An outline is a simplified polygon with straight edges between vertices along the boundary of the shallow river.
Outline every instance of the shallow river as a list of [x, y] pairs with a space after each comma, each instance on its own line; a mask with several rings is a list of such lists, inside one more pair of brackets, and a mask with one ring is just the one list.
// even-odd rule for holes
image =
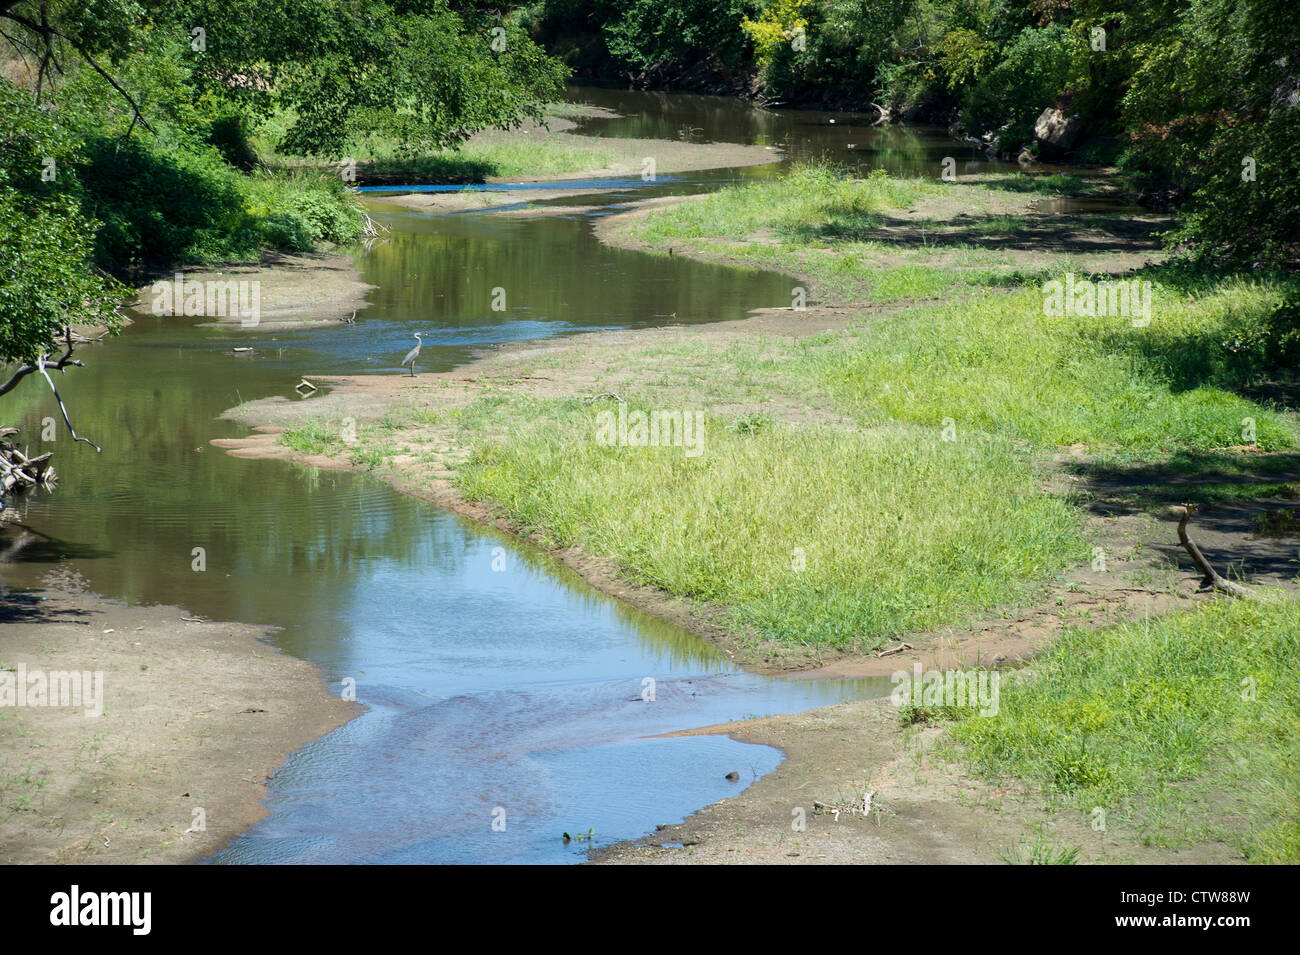
[[[715, 189], [723, 181], [777, 175], [785, 163], [766, 166], [620, 182], [618, 191], [563, 203], [599, 206], [591, 213], [525, 221], [482, 213], [433, 216], [375, 204], [392, 237], [358, 258], [365, 280], [378, 286], [355, 325], [294, 331], [232, 331], [144, 314], [114, 342], [80, 350], [88, 364], [58, 382], [79, 430], [105, 446], [101, 455], [60, 433], [54, 446], [61, 486], [21, 504], [27, 544], [1, 567], [6, 588], [33, 586], [57, 564], [83, 575], [95, 591], [133, 603], [173, 603], [210, 618], [278, 625], [272, 644], [317, 663], [336, 692], [351, 678], [366, 709], [360, 718], [291, 756], [269, 783], [269, 817], [214, 858], [213, 862], [566, 862], [584, 859], [584, 843], [563, 843], [561, 834], [594, 832], [597, 845], [640, 836], [747, 786], [780, 763], [779, 752], [718, 737], [655, 739], [656, 734], [747, 717], [795, 711], [887, 692], [888, 681], [811, 681], [745, 675], [703, 640], [605, 597], [544, 554], [405, 496], [366, 476], [230, 458], [208, 440], [247, 432], [215, 416], [242, 401], [291, 391], [302, 374], [394, 373], [416, 330], [425, 335], [420, 371], [454, 368], [484, 345], [586, 330], [735, 319], [756, 307], [790, 304], [789, 278], [611, 249], [594, 240], [590, 222], [635, 197]], [[945, 154], [973, 164], [979, 157], [939, 133], [871, 129], [867, 117], [809, 112], [762, 112], [722, 98], [574, 89], [572, 99], [616, 109], [625, 118], [584, 120], [579, 128], [590, 135], [681, 138], [784, 146], [788, 160], [824, 156], [912, 173], [935, 170]], [[33, 443], [53, 405], [35, 381], [11, 398]], [[489, 289], [509, 289], [507, 312], [491, 311]], [[206, 548], [207, 571], [190, 569], [194, 547]], [[230, 354], [235, 345], [255, 347], [253, 358]], [[642, 700], [647, 677], [654, 681], [654, 702]]]

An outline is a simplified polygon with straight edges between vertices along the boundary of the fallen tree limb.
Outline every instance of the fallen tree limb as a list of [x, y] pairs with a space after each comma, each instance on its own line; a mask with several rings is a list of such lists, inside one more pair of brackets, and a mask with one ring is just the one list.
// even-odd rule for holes
[[54, 452], [48, 452], [31, 459], [8, 439], [16, 435], [19, 431], [14, 428], [2, 428], [0, 432], [0, 512], [8, 507], [6, 498], [18, 495], [35, 486], [53, 487], [58, 477], [49, 465]]
[[1203, 576], [1201, 583], [1201, 590], [1210, 589], [1251, 600], [1257, 596], [1253, 591], [1223, 577], [1214, 570], [1195, 543], [1189, 537], [1186, 527], [1192, 513], [1198, 508], [1195, 503], [1186, 503], [1176, 510], [1182, 511], [1178, 526], [1178, 533], [1180, 541]]
[[[87, 438], [78, 435], [71, 424], [67, 410], [61, 397], [58, 392], [56, 387], [46, 368], [45, 356], [38, 356], [37, 363], [39, 373], [46, 379], [60, 409], [66, 426], [74, 441], [86, 443], [94, 448], [96, 452], [102, 452], [102, 448]], [[61, 371], [62, 365], [57, 366]], [[80, 365], [78, 361], [72, 363]]]

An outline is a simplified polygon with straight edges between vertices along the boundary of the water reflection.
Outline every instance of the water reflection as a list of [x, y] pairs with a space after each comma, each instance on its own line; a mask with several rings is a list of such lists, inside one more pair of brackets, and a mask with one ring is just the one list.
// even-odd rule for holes
[[[887, 168], [892, 175], [937, 176], [941, 159], [951, 155], [962, 170], [1018, 168], [1016, 164], [991, 160], [976, 145], [953, 140], [941, 127], [874, 125], [875, 115], [809, 110], [768, 110], [727, 97], [653, 92], [634, 92], [587, 87], [571, 87], [565, 97], [569, 102], [606, 108], [620, 114], [617, 118], [589, 117], [578, 120], [576, 131], [589, 136], [620, 138], [660, 138], [781, 147], [785, 161], [832, 161], [863, 172], [875, 168]], [[754, 179], [781, 174], [781, 167], [757, 167], [751, 172]]]
[[[85, 576], [96, 591], [134, 603], [174, 603], [207, 617], [279, 625], [273, 643], [321, 665], [330, 683], [354, 679], [366, 715], [296, 754], [271, 782], [270, 817], [215, 861], [572, 861], [583, 849], [558, 837], [592, 828], [604, 840], [636, 836], [737, 790], [724, 776], [736, 770], [746, 783], [777, 765], [776, 752], [716, 738], [645, 739], [666, 731], [800, 709], [882, 692], [881, 682], [788, 681], [742, 674], [703, 640], [596, 593], [550, 558], [360, 476], [229, 457], [207, 443], [245, 430], [216, 416], [227, 407], [272, 394], [303, 401], [292, 389], [304, 374], [396, 371], [414, 330], [426, 335], [420, 370], [454, 368], [482, 345], [580, 330], [733, 319], [756, 307], [789, 304], [789, 281], [781, 276], [611, 249], [595, 241], [589, 216], [524, 220], [478, 216], [434, 216], [378, 205], [393, 234], [359, 259], [365, 280], [378, 287], [354, 326], [246, 331], [196, 326], [195, 320], [140, 315], [117, 341], [80, 350], [88, 364], [59, 383], [79, 430], [105, 446], [102, 455], [60, 434], [52, 446], [62, 485], [21, 505], [23, 524], [3, 531], [11, 547], [0, 571], [9, 587], [33, 586], [54, 560]], [[628, 182], [592, 201], [609, 208], [635, 195], [704, 190], [762, 169], [717, 171], [649, 185]], [[7, 415], [35, 445], [51, 403], [32, 386], [8, 396]], [[773, 122], [736, 105], [733, 127]], [[641, 130], [672, 118], [641, 110]], [[491, 310], [493, 288], [505, 289], [506, 311]], [[492, 810], [508, 814], [504, 833], [491, 829]], [[191, 569], [196, 546], [206, 550], [206, 571]], [[234, 344], [255, 348], [252, 358], [232, 357]], [[678, 118], [698, 124], [689, 101]], [[898, 144], [899, 156], [931, 148]], [[791, 135], [770, 125], [752, 135]], [[653, 679], [655, 702], [642, 698]]]

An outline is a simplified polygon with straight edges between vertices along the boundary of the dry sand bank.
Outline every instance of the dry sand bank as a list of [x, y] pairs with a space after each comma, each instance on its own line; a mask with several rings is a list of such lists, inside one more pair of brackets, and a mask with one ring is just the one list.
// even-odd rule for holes
[[[209, 856], [263, 817], [264, 783], [289, 754], [347, 722], [361, 710], [330, 692], [315, 665], [280, 652], [258, 639], [268, 628], [246, 624], [201, 621], [175, 606], [131, 607], [96, 596], [65, 577], [61, 587], [30, 595], [9, 594], [0, 605], [0, 676], [68, 671], [102, 672], [102, 715], [88, 717], [83, 707], [0, 706], [0, 861], [7, 863], [193, 863]], [[205, 829], [196, 832], [197, 810], [201, 808]]]

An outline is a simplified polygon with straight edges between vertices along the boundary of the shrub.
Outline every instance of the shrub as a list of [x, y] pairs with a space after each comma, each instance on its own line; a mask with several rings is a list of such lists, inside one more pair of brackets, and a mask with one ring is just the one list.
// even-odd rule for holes
[[1033, 139], [1033, 123], [1042, 110], [1056, 102], [1064, 90], [1070, 67], [1069, 35], [1063, 27], [1054, 24], [1042, 29], [1026, 28], [1003, 54], [1001, 60], [972, 86], [968, 87], [962, 101], [963, 118], [972, 129], [999, 129], [998, 146], [1008, 150]]

